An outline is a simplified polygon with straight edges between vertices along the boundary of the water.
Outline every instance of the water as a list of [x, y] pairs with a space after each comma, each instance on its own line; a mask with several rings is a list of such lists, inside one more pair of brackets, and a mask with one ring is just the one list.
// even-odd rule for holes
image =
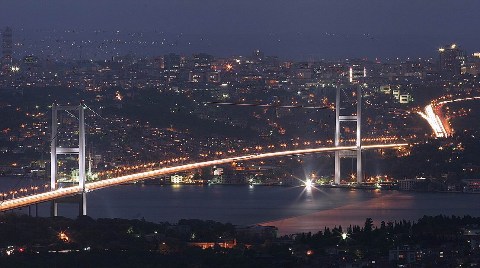
[[[203, 186], [183, 185], [179, 186], [141, 185], [125, 185], [109, 188], [88, 193], [88, 215], [95, 218], [117, 218], [140, 219], [156, 222], [166, 221], [175, 222], [181, 219], [206, 219], [242, 225], [258, 224], [273, 225], [278, 227], [281, 234], [305, 231], [317, 231], [327, 226], [358, 224], [363, 225], [365, 218], [370, 217], [379, 225], [380, 221], [409, 220], [416, 220], [424, 215], [436, 215], [440, 214], [461, 216], [465, 215], [480, 216], [480, 194], [442, 193], [422, 193], [391, 191], [334, 189], [315, 189], [307, 190], [302, 187], [236, 186], [221, 185]], [[39, 181], [10, 178], [0, 178], [1, 190], [6, 187], [30, 185]], [[59, 204], [59, 215], [75, 217], [78, 211], [77, 204]], [[49, 204], [40, 204], [39, 209], [39, 216], [47, 216], [49, 212]], [[25, 207], [21, 212], [29, 213]]]

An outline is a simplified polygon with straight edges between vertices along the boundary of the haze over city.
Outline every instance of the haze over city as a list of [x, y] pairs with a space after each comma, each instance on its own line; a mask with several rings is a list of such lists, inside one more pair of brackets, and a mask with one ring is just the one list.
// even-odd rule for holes
[[[292, 2], [284, 0], [247, 1], [194, 0], [172, 1], [112, 1], [78, 1], [31, 0], [27, 1], [3, 1], [0, 6], [0, 26], [10, 26], [16, 29], [18, 40], [26, 45], [37, 42], [48, 36], [52, 39], [86, 40], [100, 38], [94, 31], [120, 32], [120, 36], [126, 37], [130, 34], [143, 34], [138, 39], [152, 42], [167, 39], [164, 45], [128, 46], [122, 51], [152, 56], [156, 53], [183, 53], [204, 52], [220, 56], [244, 55], [255, 49], [261, 49], [269, 54], [294, 59], [340, 59], [353, 57], [362, 58], [430, 57], [433, 49], [452, 42], [461, 43], [466, 50], [474, 49], [480, 38], [476, 33], [480, 20], [476, 13], [480, 6], [477, 1], [405, 1], [383, 0], [359, 1], [352, 0], [330, 1], [304, 0]], [[65, 30], [76, 34], [65, 34]]]

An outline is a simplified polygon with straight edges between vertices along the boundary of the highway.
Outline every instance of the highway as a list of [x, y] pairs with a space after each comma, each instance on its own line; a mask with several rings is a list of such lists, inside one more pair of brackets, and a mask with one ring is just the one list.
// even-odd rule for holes
[[455, 102], [460, 102], [474, 100], [480, 100], [480, 97], [466, 97], [462, 98], [458, 98], [449, 100], [433, 101], [423, 108], [425, 110], [417, 112], [420, 116], [426, 120], [432, 129], [435, 137], [440, 138], [448, 137], [453, 135], [453, 130], [451, 127], [447, 117], [445, 117], [442, 111], [443, 105]]

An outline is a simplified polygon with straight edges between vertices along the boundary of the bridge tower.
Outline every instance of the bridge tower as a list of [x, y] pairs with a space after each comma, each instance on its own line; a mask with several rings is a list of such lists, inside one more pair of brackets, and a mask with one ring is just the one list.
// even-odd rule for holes
[[356, 151], [341, 150], [343, 151], [335, 151], [335, 169], [334, 180], [335, 184], [340, 184], [341, 178], [341, 158], [356, 158], [356, 170], [357, 168], [356, 175], [357, 183], [361, 183], [363, 178], [362, 166], [361, 137], [361, 109], [362, 91], [360, 86], [357, 86], [356, 94], [357, 98], [356, 107], [356, 114], [344, 115], [341, 114], [341, 89], [338, 87], [336, 90], [336, 124], [334, 141], [335, 147], [340, 146], [341, 122], [356, 122], [356, 139], [355, 137]]
[[[86, 163], [85, 152], [85, 122], [84, 111], [85, 107], [81, 104], [77, 106], [59, 106], [53, 103], [52, 110], [52, 116], [51, 161], [51, 190], [54, 190], [58, 188], [57, 182], [58, 176], [58, 166], [57, 155], [66, 155], [71, 154], [78, 155], [79, 181], [79, 185], [81, 189], [79, 205], [79, 215], [86, 215], [87, 211], [86, 202], [86, 193], [85, 188], [86, 174], [85, 161]], [[59, 132], [58, 127], [58, 111], [78, 111], [78, 115], [79, 127], [78, 131], [79, 137], [79, 146], [76, 148], [70, 148], [58, 147], [58, 136]], [[58, 203], [54, 200], [52, 203], [52, 207], [51, 216], [58, 216]]]

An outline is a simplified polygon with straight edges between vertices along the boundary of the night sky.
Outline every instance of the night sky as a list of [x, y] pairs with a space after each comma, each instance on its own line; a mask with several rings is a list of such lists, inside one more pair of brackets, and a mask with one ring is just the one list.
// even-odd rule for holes
[[[480, 35], [478, 34], [480, 1], [472, 0], [437, 0], [433, 1], [411, 0], [246, 0], [239, 1], [225, 0], [140, 0], [136, 1], [116, 0], [83, 1], [63, 0], [29, 0], [13, 1], [1, 0], [0, 5], [0, 27], [10, 26], [15, 30], [23, 29], [22, 34], [27, 36], [43, 30], [79, 30], [90, 31], [96, 30], [134, 32], [160, 32], [176, 35], [180, 34], [186, 39], [207, 38], [211, 41], [208, 45], [194, 42], [189, 46], [170, 48], [174, 52], [187, 52], [199, 50], [216, 54], [241, 54], [256, 48], [262, 49], [268, 54], [274, 54], [287, 57], [308, 57], [312, 56], [329, 58], [354, 57], [419, 57], [434, 56], [436, 48], [454, 41], [470, 52], [480, 50]], [[168, 52], [166, 47], [160, 52]]]

